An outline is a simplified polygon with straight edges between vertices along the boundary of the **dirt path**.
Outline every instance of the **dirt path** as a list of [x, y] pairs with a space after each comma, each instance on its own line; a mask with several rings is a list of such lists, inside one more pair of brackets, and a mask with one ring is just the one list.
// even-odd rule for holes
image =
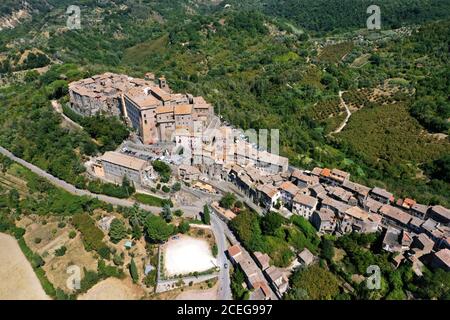
[[0, 233], [0, 300], [47, 300], [51, 299], [47, 296], [42, 288], [40, 283], [29, 262], [23, 254], [16, 240], [12, 237], [6, 234]]
[[342, 105], [345, 107], [347, 115], [345, 119], [341, 125], [334, 131], [332, 132], [333, 134], [341, 132], [347, 124], [351, 116], [351, 112], [345, 102], [343, 98], [342, 97], [342, 93], [343, 95], [344, 91], [339, 91], [339, 97]]
[[63, 109], [61, 105], [58, 101], [54, 100], [51, 101], [52, 106], [56, 112], [60, 114], [65, 122], [69, 128], [76, 129], [83, 129], [83, 127], [77, 123], [75, 122], [64, 114]]

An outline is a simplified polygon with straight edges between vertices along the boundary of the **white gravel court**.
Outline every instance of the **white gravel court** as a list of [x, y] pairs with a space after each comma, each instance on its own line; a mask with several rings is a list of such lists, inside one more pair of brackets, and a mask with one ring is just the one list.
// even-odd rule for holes
[[203, 272], [216, 266], [216, 260], [213, 256], [208, 244], [207, 241], [185, 236], [180, 236], [179, 239], [170, 239], [167, 244], [164, 245], [164, 263], [166, 274], [170, 276], [183, 274], [187, 274], [191, 272]]

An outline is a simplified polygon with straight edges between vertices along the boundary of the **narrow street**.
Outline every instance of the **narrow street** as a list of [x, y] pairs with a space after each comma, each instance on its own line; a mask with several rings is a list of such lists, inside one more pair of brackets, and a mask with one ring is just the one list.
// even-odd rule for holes
[[229, 264], [226, 257], [225, 252], [228, 248], [225, 234], [224, 225], [227, 227], [213, 212], [211, 215], [211, 226], [215, 237], [218, 250], [217, 262], [220, 268], [219, 280], [218, 297], [219, 300], [232, 300], [232, 295], [231, 291], [230, 282], [229, 267], [225, 268], [225, 263]]

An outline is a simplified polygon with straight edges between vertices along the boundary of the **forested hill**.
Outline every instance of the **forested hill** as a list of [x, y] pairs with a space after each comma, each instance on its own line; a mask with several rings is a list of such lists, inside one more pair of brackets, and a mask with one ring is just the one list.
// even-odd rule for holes
[[[382, 8], [382, 21], [396, 22], [407, 27], [390, 30], [385, 23], [381, 32], [365, 31], [366, 7], [357, 10], [349, 7], [351, 1], [320, 0], [276, 1], [137, 0], [80, 0], [82, 29], [69, 31], [66, 26], [66, 10], [71, 1], [48, 0], [43, 8], [32, 11], [32, 19], [27, 19], [14, 28], [0, 31], [0, 81], [11, 84], [0, 88], [0, 141], [19, 155], [60, 177], [73, 182], [79, 174], [82, 157], [105, 149], [111, 144], [107, 135], [102, 139], [106, 141], [100, 148], [90, 142], [91, 131], [77, 136], [60, 128], [48, 99], [67, 99], [67, 86], [70, 81], [105, 71], [118, 72], [141, 78], [148, 71], [165, 76], [175, 90], [204, 96], [228, 122], [245, 129], [274, 128], [280, 130], [281, 151], [293, 165], [304, 168], [319, 166], [336, 167], [351, 172], [353, 179], [371, 186], [377, 185], [388, 189], [398, 196], [415, 198], [418, 202], [450, 204], [450, 181], [443, 168], [450, 168], [450, 105], [448, 99], [449, 78], [448, 47], [450, 20], [424, 21], [440, 19], [450, 12], [443, 9], [450, 1], [381, 1], [390, 5], [393, 19], [383, 16], [390, 11]], [[345, 110], [340, 103], [338, 91], [344, 91], [343, 98], [353, 111], [348, 125], [338, 134], [331, 134], [345, 120]], [[405, 3], [421, 3], [420, 9], [413, 11]], [[50, 70], [39, 75], [37, 69], [46, 67]]]
[[405, 24], [420, 23], [437, 19], [444, 19], [450, 17], [450, 1], [442, 0], [242, 0], [230, 0], [223, 3], [233, 4], [231, 8], [240, 9], [257, 9], [272, 17], [283, 18], [294, 23], [298, 26], [311, 31], [335, 31], [336, 29], [365, 28], [368, 15], [365, 10], [371, 5], [379, 5], [381, 12], [381, 16], [383, 28], [397, 28]]

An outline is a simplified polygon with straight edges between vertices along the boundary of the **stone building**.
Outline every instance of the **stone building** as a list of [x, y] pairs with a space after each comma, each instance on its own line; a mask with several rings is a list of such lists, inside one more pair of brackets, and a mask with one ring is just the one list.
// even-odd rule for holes
[[96, 161], [93, 165], [94, 172], [97, 176], [102, 177], [112, 182], [118, 183], [122, 183], [123, 179], [126, 177], [135, 184], [141, 185], [145, 185], [152, 179], [153, 173], [153, 167], [146, 161], [116, 152], [107, 152]]

